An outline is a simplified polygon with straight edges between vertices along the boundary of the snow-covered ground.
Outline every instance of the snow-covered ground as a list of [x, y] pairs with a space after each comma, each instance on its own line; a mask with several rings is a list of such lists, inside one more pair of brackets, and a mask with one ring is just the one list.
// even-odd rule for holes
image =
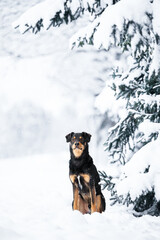
[[[72, 211], [71, 205], [72, 201], [72, 187], [68, 175], [68, 166], [69, 152], [52, 155], [42, 155], [23, 158], [9, 159], [0, 160], [0, 240], [17, 240], [21, 239], [28, 240], [54, 240], [95, 239], [126, 240], [130, 239], [143, 240], [159, 240], [160, 226], [158, 217], [145, 216], [141, 218], [135, 218], [123, 208], [119, 207], [110, 207], [107, 200], [107, 206], [106, 210], [103, 214], [95, 213], [91, 215], [83, 215], [77, 211]], [[108, 193], [104, 192], [105, 196]]]

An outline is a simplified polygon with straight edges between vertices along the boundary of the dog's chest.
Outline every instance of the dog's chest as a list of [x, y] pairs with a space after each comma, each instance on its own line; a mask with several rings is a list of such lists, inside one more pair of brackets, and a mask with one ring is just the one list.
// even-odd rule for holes
[[82, 173], [77, 175], [75, 174], [70, 175], [70, 179], [73, 184], [78, 188], [80, 192], [88, 192], [90, 179], [90, 176], [91, 175]]
[[84, 185], [83, 181], [84, 181], [82, 177], [79, 175], [77, 176], [78, 184], [79, 187], [82, 191], [84, 187]]

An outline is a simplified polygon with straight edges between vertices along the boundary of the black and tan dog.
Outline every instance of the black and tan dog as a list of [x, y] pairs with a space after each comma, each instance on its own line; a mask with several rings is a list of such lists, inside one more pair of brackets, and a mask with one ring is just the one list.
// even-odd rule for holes
[[85, 132], [79, 133], [74, 133], [72, 132], [66, 136], [66, 141], [70, 143], [70, 148], [71, 158], [69, 164], [69, 173], [70, 179], [73, 185], [73, 205], [72, 203], [73, 210], [79, 210], [82, 214], [97, 212], [102, 213], [105, 209], [105, 200], [103, 195], [101, 191], [101, 186], [99, 185], [100, 179], [96, 168], [90, 155], [88, 151], [88, 144], [90, 141], [91, 135]]

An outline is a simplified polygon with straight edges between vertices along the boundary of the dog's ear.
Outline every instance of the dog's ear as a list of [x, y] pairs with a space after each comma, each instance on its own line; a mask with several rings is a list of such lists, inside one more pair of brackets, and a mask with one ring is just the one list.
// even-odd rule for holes
[[82, 132], [82, 135], [87, 142], [90, 142], [91, 136], [91, 135], [85, 132]]
[[74, 132], [72, 132], [65, 136], [66, 138], [66, 142], [70, 142], [72, 137], [74, 134]]

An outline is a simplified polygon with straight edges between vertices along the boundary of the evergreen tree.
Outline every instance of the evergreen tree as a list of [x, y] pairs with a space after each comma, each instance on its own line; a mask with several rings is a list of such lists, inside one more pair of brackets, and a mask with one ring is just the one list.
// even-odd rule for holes
[[[116, 25], [113, 28], [112, 37], [116, 46], [120, 46], [123, 52], [127, 51], [132, 60], [129, 69], [121, 74], [116, 71], [113, 74], [113, 80], [111, 86], [117, 99], [124, 99], [125, 105], [126, 113], [112, 129], [111, 129], [106, 142], [106, 149], [111, 157], [112, 164], [118, 162], [122, 165], [127, 165], [123, 168], [127, 170], [128, 162], [136, 152], [148, 143], [158, 138], [160, 127], [160, 107], [159, 103], [160, 91], [160, 68], [158, 59], [159, 53], [159, 34], [155, 31], [157, 26], [153, 24], [153, 19], [158, 22], [158, 19], [155, 19], [154, 11], [148, 8], [149, 12], [144, 10], [145, 21], [139, 22], [124, 18], [123, 27], [120, 32]], [[160, 199], [156, 197], [155, 186], [154, 179], [148, 188], [142, 188], [141, 191], [137, 197], [132, 197], [129, 191], [121, 195], [117, 192], [117, 185], [112, 182], [112, 177], [108, 177], [105, 173], [100, 173], [105, 185], [111, 192], [113, 203], [133, 204], [133, 208], [136, 212], [140, 212], [144, 214], [159, 215], [160, 211]], [[150, 177], [150, 169], [152, 161], [149, 166], [147, 160], [143, 169], [135, 171], [135, 178], [138, 174], [143, 177], [145, 175]], [[122, 172], [119, 181], [123, 182], [125, 178], [131, 179], [126, 173], [123, 169]], [[146, 127], [142, 129], [142, 123]], [[133, 161], [139, 161], [136, 157]], [[160, 164], [156, 166], [160, 169]], [[152, 7], [153, 2], [149, 4]], [[131, 180], [136, 182], [134, 178]], [[134, 164], [139, 164], [138, 162]]]
[[[75, 2], [70, 0], [66, 0], [62, 5], [62, 9], [56, 8], [50, 12], [48, 7], [44, 10], [48, 9], [50, 17], [46, 20], [45, 14], [39, 19], [39, 15], [33, 20], [28, 18], [31, 16], [30, 12], [23, 15], [19, 20], [14, 23], [14, 26], [18, 26], [22, 32], [32, 29], [36, 34], [43, 26], [47, 29], [53, 26], [59, 26], [63, 23], [68, 23], [83, 15], [86, 10], [94, 16], [94, 21], [90, 23], [87, 27], [77, 33], [72, 40], [72, 46], [82, 46], [86, 44], [91, 44], [111, 52], [111, 48], [120, 48], [122, 51], [122, 55], [125, 55], [127, 63], [121, 68], [117, 65], [112, 74], [112, 80], [109, 84], [115, 94], [117, 101], [122, 98], [124, 103], [123, 107], [125, 114], [119, 116], [119, 120], [115, 126], [110, 129], [106, 142], [106, 149], [110, 156], [110, 162], [121, 169], [121, 173], [115, 180], [114, 176], [109, 176], [104, 172], [100, 173], [105, 186], [111, 193], [112, 201], [125, 204], [132, 204], [133, 208], [136, 212], [147, 213], [154, 215], [159, 215], [160, 205], [160, 195], [157, 189], [157, 180], [155, 181], [150, 177], [153, 172], [160, 181], [159, 172], [160, 165], [155, 157], [150, 161], [144, 158], [140, 166], [138, 159], [138, 152], [144, 154], [143, 148], [147, 150], [147, 145], [151, 146], [153, 140], [159, 143], [160, 119], [160, 57], [160, 19], [158, 11], [160, 4], [159, 0], [141, 0], [137, 2], [133, 0], [112, 1], [113, 6], [108, 6], [111, 1], [102, 1], [98, 0], [90, 1], [80, 0]], [[141, 187], [137, 188], [137, 193], [135, 189], [133, 193], [130, 189], [137, 175], [142, 182]], [[135, 166], [133, 170], [134, 174], [127, 174], [131, 166]], [[148, 185], [145, 184], [146, 179], [150, 179]], [[119, 186], [123, 187], [123, 191], [119, 191]], [[49, 7], [51, 1], [47, 1]], [[124, 191], [124, 185], [126, 186]]]

